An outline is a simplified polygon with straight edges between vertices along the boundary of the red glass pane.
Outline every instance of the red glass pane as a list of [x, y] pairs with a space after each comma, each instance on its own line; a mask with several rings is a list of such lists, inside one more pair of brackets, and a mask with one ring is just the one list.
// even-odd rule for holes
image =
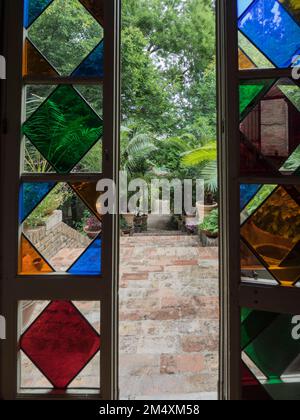
[[20, 345], [21, 349], [27, 356], [46, 377], [56, 389], [65, 389], [96, 354], [100, 348], [100, 336], [71, 302], [63, 301], [52, 301], [22, 336]]

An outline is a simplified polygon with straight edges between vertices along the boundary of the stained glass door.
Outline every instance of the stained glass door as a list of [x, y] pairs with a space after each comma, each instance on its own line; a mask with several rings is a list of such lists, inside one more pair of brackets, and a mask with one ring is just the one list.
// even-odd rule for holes
[[5, 105], [1, 110], [2, 131], [1, 140], [1, 314], [5, 316], [7, 324], [7, 340], [1, 343], [0, 378], [0, 394], [3, 399], [28, 398], [66, 398], [113, 399], [117, 397], [117, 308], [117, 216], [101, 214], [101, 192], [97, 192], [97, 182], [105, 177], [117, 181], [119, 117], [119, 0], [17, 0], [5, 3], [2, 25], [8, 76], [1, 100]]
[[257, 400], [300, 400], [300, 373], [299, 366], [300, 344], [299, 328], [300, 300], [300, 177], [300, 84], [295, 69], [300, 63], [300, 0], [237, 0], [232, 2], [219, 1], [219, 43], [220, 153], [220, 170], [222, 181], [222, 221], [224, 233], [221, 249], [223, 260], [223, 324], [224, 328], [223, 345], [223, 397], [230, 399]]

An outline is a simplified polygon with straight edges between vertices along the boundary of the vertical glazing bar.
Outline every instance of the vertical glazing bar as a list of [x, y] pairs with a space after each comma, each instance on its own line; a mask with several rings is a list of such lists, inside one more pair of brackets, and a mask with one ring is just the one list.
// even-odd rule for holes
[[[101, 393], [105, 400], [118, 399], [118, 293], [119, 259], [119, 228], [117, 215], [105, 215], [104, 222], [103, 243], [104, 241], [103, 258], [104, 265], [103, 276], [106, 283], [106, 297], [102, 303], [102, 335], [101, 368]], [[120, 0], [104, 0], [105, 57], [104, 98], [103, 116], [104, 120], [103, 154], [103, 178], [113, 179], [118, 185], [119, 157], [120, 106]], [[115, 195], [118, 197], [118, 187]]]
[[0, 312], [6, 317], [7, 327], [7, 339], [1, 343], [1, 355], [0, 370], [1, 380], [0, 384], [1, 398], [8, 400], [15, 398], [17, 390], [17, 370], [16, 353], [18, 341], [17, 303], [15, 297], [15, 288], [18, 253], [18, 202], [17, 198], [19, 182], [21, 117], [22, 103], [22, 53], [23, 31], [23, 0], [16, 0], [12, 2], [5, 2], [4, 25], [3, 29], [4, 43], [4, 53], [6, 57], [7, 65], [6, 96], [5, 101], [5, 129], [1, 137], [1, 205], [2, 209], [1, 226], [1, 247], [0, 254], [2, 259], [1, 274], [1, 297]]
[[220, 380], [220, 398], [227, 400], [240, 400], [240, 381], [241, 377], [240, 360], [240, 311], [238, 297], [240, 278], [240, 268], [239, 263], [240, 257], [239, 210], [239, 185], [238, 181], [239, 171], [239, 106], [238, 83], [238, 50], [237, 27], [237, 10], [236, 1], [228, 0], [218, 0], [217, 4], [218, 80], [218, 151], [220, 190], [220, 229], [221, 233], [220, 248], [220, 277], [221, 307], [221, 357]]

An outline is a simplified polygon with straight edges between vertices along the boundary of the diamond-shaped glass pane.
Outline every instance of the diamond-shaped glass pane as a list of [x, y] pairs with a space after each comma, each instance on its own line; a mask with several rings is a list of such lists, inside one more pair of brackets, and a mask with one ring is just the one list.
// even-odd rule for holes
[[[246, 386], [246, 399], [267, 399], [280, 400], [299, 400], [300, 392], [300, 340], [298, 339], [299, 323], [299, 318], [293, 315], [285, 314], [271, 313], [259, 311], [252, 311], [245, 320], [242, 321], [242, 340], [243, 356], [244, 366], [248, 369], [248, 374], [243, 374], [243, 387]], [[256, 385], [256, 389], [248, 387]]]
[[247, 220], [241, 228], [241, 235], [247, 245], [260, 260], [275, 278], [283, 285], [291, 286], [298, 282], [300, 277], [300, 198], [298, 190], [291, 186], [280, 187], [280, 186], [265, 201]]
[[20, 348], [37, 368], [42, 372], [55, 389], [66, 389], [76, 377], [81, 372], [100, 350], [100, 337], [97, 331], [93, 328], [82, 314], [73, 303], [65, 301], [53, 301], [42, 312], [22, 335], [20, 341]]
[[[300, 112], [298, 106], [300, 106], [300, 88], [289, 79], [281, 79], [258, 101], [256, 99], [256, 105], [252, 110], [242, 121], [240, 128], [246, 139], [250, 144], [258, 153], [258, 159], [260, 155], [267, 161], [271, 171], [279, 171], [284, 174], [290, 174], [295, 172], [300, 166]], [[256, 168], [248, 168], [244, 160], [248, 160], [246, 155], [242, 154], [241, 164], [243, 173], [246, 172], [256, 174]], [[265, 166], [265, 171], [268, 171], [267, 166]]]
[[74, 167], [100, 138], [103, 131], [103, 123], [99, 116], [93, 111], [73, 87], [69, 86], [60, 86], [49, 97], [28, 119], [23, 126], [23, 132], [31, 142], [57, 172], [64, 173], [70, 172]]
[[270, 61], [280, 68], [285, 68], [291, 66], [295, 57], [300, 54], [300, 27], [297, 21], [295, 21], [285, 8], [276, 0], [255, 0], [250, 6], [245, 14], [240, 17], [238, 25], [240, 30], [246, 35], [251, 42], [267, 56]]
[[29, 38], [59, 74], [66, 76], [71, 74], [99, 43], [103, 37], [103, 30], [101, 26], [97, 21], [78, 0], [55, 0], [47, 8], [35, 21], [29, 28], [28, 33]]
[[[45, 260], [57, 272], [70, 272], [71, 266], [73, 270], [71, 273], [81, 275], [101, 275], [101, 238], [102, 224], [100, 220], [87, 205], [87, 199], [85, 204], [71, 187], [63, 183], [58, 183], [46, 196], [25, 219], [23, 226], [23, 232], [34, 248], [39, 253], [39, 258]], [[33, 270], [31, 262], [29, 273], [28, 266], [28, 255], [24, 253], [22, 248], [21, 261], [21, 274], [40, 274], [42, 270]], [[26, 202], [28, 196], [23, 193], [23, 198], [22, 202]], [[30, 262], [38, 258], [32, 255]], [[30, 195], [31, 188], [24, 191]], [[31, 205], [30, 196], [29, 199]]]

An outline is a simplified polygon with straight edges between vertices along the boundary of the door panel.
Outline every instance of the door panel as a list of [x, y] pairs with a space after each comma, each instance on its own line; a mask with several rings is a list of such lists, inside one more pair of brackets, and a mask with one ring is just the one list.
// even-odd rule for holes
[[1, 239], [1, 312], [7, 321], [7, 339], [1, 343], [0, 377], [0, 394], [3, 399], [28, 398], [96, 398], [113, 399], [117, 397], [117, 332], [118, 235], [117, 216], [99, 214], [100, 192], [96, 191], [97, 182], [104, 177], [117, 181], [119, 126], [119, 0], [97, 0], [93, 2], [77, 0], [67, 2], [61, 1], [18, 0], [13, 4], [5, 1], [2, 36], [7, 64], [8, 76], [2, 98], [1, 119], [7, 129], [1, 133], [1, 192], [2, 196]]
[[300, 113], [299, 100], [300, 91], [299, 81], [293, 78], [292, 66], [296, 64], [300, 37], [299, 2], [259, 0], [248, 1], [239, 0], [232, 2], [218, 1], [219, 53], [219, 113], [220, 163], [223, 238], [221, 242], [222, 268], [223, 365], [221, 390], [224, 399], [299, 399], [299, 374], [298, 370], [299, 340], [295, 314], [300, 313], [299, 294], [300, 269], [299, 262], [300, 205], [299, 153], [300, 149], [299, 124]]

